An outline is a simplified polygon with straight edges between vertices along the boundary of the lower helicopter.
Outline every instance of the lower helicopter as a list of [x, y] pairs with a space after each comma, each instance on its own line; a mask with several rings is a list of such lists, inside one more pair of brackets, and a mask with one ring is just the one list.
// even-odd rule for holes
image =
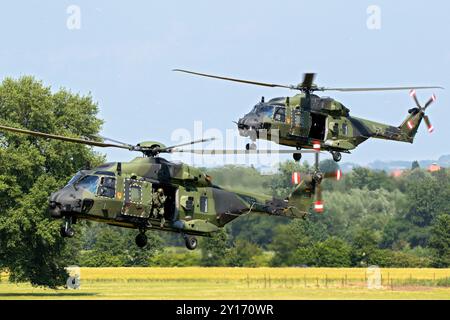
[[[147, 245], [146, 231], [153, 229], [181, 234], [188, 249], [192, 250], [196, 248], [198, 243], [196, 236], [211, 236], [226, 224], [243, 215], [250, 214], [263, 214], [296, 218], [304, 218], [312, 209], [319, 213], [324, 211], [321, 188], [321, 183], [324, 178], [334, 177], [338, 179], [342, 176], [340, 171], [327, 173], [320, 172], [319, 161], [320, 143], [316, 144], [314, 150], [276, 150], [259, 150], [255, 151], [239, 150], [205, 150], [179, 149], [179, 147], [212, 140], [204, 139], [167, 147], [161, 143], [149, 141], [133, 145], [106, 138], [101, 142], [9, 127], [0, 125], [0, 131], [7, 131], [19, 134], [24, 134], [99, 147], [110, 147], [142, 152], [144, 156], [136, 158], [129, 162], [110, 162], [88, 170], [82, 170], [75, 174], [65, 186], [51, 194], [49, 201], [49, 210], [51, 217], [63, 220], [60, 232], [63, 237], [73, 237], [75, 233], [73, 226], [80, 220], [90, 220], [120, 227], [137, 229], [138, 233], [135, 240], [137, 246], [142, 247]], [[305, 153], [315, 153], [314, 170], [300, 178], [300, 173], [294, 172], [292, 176], [293, 188], [289, 196], [283, 199], [249, 192], [239, 192], [213, 184], [211, 177], [197, 168], [181, 163], [173, 163], [159, 156], [161, 153], [186, 152], [200, 154], [220, 154]]]

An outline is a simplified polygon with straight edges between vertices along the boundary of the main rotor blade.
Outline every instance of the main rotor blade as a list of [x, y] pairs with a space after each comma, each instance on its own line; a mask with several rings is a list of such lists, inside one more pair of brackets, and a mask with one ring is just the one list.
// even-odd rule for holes
[[95, 136], [98, 137], [105, 141], [109, 141], [125, 146], [129, 148], [133, 148], [133, 145], [123, 142], [106, 137], [98, 134]]
[[246, 80], [241, 79], [218, 76], [202, 73], [196, 72], [180, 69], [174, 69], [171, 71], [181, 72], [200, 76], [218, 79], [242, 83], [255, 85], [269, 87], [278, 87], [292, 89], [299, 89], [295, 86], [291, 85], [284, 85], [268, 83]]
[[333, 91], [350, 92], [354, 92], [375, 91], [391, 91], [402, 90], [423, 89], [444, 89], [443, 87], [437, 86], [406, 86], [404, 87], [378, 87], [356, 88], [335, 88], [319, 87], [314, 90], [319, 91]]
[[74, 138], [63, 136], [53, 134], [49, 134], [40, 132], [16, 128], [0, 125], [0, 130], [10, 131], [11, 132], [24, 134], [36, 136], [46, 138], [60, 140], [64, 141], [77, 143], [94, 146], [99, 147], [111, 147], [125, 149], [130, 150], [130, 148], [122, 145], [104, 143], [91, 140], [87, 140], [79, 138]]
[[249, 155], [270, 154], [292, 154], [315, 153], [319, 153], [314, 150], [199, 150], [175, 149], [170, 152], [191, 153], [205, 155], [212, 155], [235, 154], [235, 155], [242, 154]]
[[215, 137], [211, 137], [213, 138], [208, 138], [196, 140], [181, 144], [170, 146], [163, 149], [161, 149], [166, 151], [179, 147], [189, 145], [194, 145], [192, 144], [207, 142], [212, 141], [216, 139]]

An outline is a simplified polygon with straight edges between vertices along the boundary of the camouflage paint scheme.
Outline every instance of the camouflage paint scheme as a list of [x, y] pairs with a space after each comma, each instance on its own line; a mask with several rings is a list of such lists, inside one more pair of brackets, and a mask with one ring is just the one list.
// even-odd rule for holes
[[[314, 200], [314, 181], [308, 174], [295, 188], [291, 195], [285, 199], [277, 199], [267, 196], [227, 190], [213, 184], [210, 177], [198, 169], [181, 163], [172, 163], [161, 157], [138, 157], [130, 162], [119, 162], [107, 163], [91, 170], [82, 170], [65, 187], [50, 196], [50, 214], [56, 218], [88, 219], [113, 225], [143, 230], [152, 229], [177, 232], [190, 235], [209, 236], [234, 219], [244, 214], [257, 213], [298, 218], [306, 215]], [[165, 203], [165, 223], [162, 229], [159, 224], [160, 220], [152, 216], [152, 193], [161, 187], [168, 199]], [[105, 190], [102, 183], [106, 179], [114, 179], [114, 190]], [[87, 187], [82, 184], [88, 180], [96, 181]]]
[[[238, 128], [241, 136], [250, 137], [253, 141], [257, 139], [274, 140], [278, 139], [278, 144], [301, 148], [312, 148], [315, 141], [319, 141], [321, 145], [321, 150], [341, 152], [348, 152], [370, 138], [375, 138], [399, 141], [412, 143], [418, 127], [422, 120], [424, 114], [414, 117], [419, 112], [418, 108], [409, 109], [409, 114], [401, 125], [397, 127], [360, 118], [350, 116], [349, 109], [339, 102], [329, 97], [320, 97], [314, 94], [310, 94], [311, 104], [311, 109], [309, 109], [306, 94], [302, 93], [291, 97], [274, 98], [267, 102], [262, 101], [255, 106], [253, 110], [238, 121]], [[406, 124], [410, 121], [411, 128]]]

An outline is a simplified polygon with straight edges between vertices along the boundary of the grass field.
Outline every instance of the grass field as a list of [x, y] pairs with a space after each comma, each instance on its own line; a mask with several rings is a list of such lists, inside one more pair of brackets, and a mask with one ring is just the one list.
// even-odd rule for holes
[[363, 268], [213, 268], [188, 267], [190, 268], [81, 268], [81, 286], [78, 290], [66, 289], [53, 290], [33, 287], [28, 284], [13, 284], [8, 282], [7, 275], [3, 275], [0, 284], [0, 299], [450, 299], [450, 289], [449, 285], [450, 269], [381, 269], [382, 289], [367, 289], [367, 270]]

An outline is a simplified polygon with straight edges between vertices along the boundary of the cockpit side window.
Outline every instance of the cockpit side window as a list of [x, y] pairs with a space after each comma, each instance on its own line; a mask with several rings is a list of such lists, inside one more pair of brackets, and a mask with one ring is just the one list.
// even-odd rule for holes
[[285, 122], [285, 108], [281, 107], [277, 107], [275, 110], [274, 116], [274, 120], [281, 122]]
[[75, 183], [75, 185], [77, 188], [89, 190], [88, 191], [95, 194], [97, 190], [98, 182], [99, 178], [98, 176], [88, 175], [89, 176], [85, 176]]
[[110, 198], [114, 198], [115, 196], [115, 191], [116, 179], [112, 177], [101, 177], [100, 182], [100, 186], [98, 190], [98, 195], [101, 196]]

